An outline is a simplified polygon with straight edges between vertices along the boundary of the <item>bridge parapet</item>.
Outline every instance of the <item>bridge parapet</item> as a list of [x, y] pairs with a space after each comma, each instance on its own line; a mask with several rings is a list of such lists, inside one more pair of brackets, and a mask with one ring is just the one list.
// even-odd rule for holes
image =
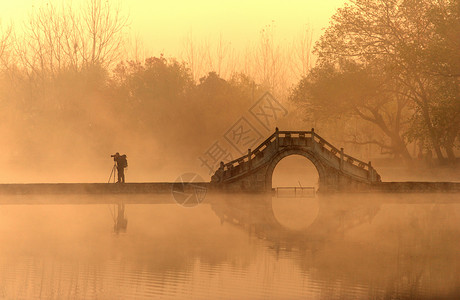
[[[351, 177], [354, 180], [367, 183], [371, 183], [376, 181], [380, 181], [380, 177], [372, 167], [371, 162], [367, 163], [353, 157], [344, 153], [343, 148], [338, 149], [321, 137], [313, 129], [310, 131], [276, 131], [257, 147], [253, 150], [249, 149], [247, 154], [241, 157], [224, 164], [215, 174], [212, 179], [213, 182], [217, 182], [226, 183], [238, 180], [253, 173], [258, 173], [258, 179], [255, 181], [261, 181], [263, 176], [263, 169], [272, 164], [275, 157], [281, 153], [286, 151], [290, 151], [289, 155], [294, 154], [304, 155], [311, 160], [319, 161], [314, 165], [319, 168], [318, 164], [331, 169], [334, 169], [342, 175]], [[269, 188], [265, 185], [265, 189]]]

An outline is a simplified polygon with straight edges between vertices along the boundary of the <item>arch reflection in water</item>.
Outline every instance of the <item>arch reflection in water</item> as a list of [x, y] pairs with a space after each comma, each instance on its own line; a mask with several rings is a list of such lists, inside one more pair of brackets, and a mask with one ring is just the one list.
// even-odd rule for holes
[[287, 229], [298, 230], [306, 230], [317, 219], [319, 212], [319, 201], [318, 197], [295, 197], [297, 198], [271, 197], [271, 205], [274, 217], [280, 224]]
[[[286, 226], [286, 221], [278, 217], [276, 210], [283, 206], [282, 199], [287, 207], [298, 205], [298, 209], [312, 207], [310, 203], [287, 203], [290, 199], [257, 198], [244, 196], [224, 199], [211, 204], [213, 210], [222, 222], [231, 224], [256, 237], [272, 250], [280, 260], [295, 256], [299, 266], [312, 281], [321, 285], [322, 294], [325, 298], [356, 299], [382, 298], [399, 299], [458, 299], [460, 282], [458, 278], [459, 261], [458, 257], [460, 225], [458, 219], [460, 208], [457, 197], [446, 195], [406, 195], [397, 197], [392, 195], [360, 194], [320, 196], [317, 200], [318, 212], [308, 217], [309, 221], [301, 227]], [[337, 281], [342, 288], [338, 288]]]
[[220, 219], [222, 223], [226, 222], [235, 225], [260, 238], [273, 242], [275, 247], [283, 247], [289, 249], [294, 247], [304, 249], [310, 247], [312, 242], [326, 241], [341, 236], [347, 231], [366, 222], [370, 222], [378, 212], [381, 204], [371, 201], [359, 201], [350, 206], [350, 204], [342, 201], [338, 202], [324, 197], [287, 199], [266, 196], [252, 196], [229, 196], [217, 201], [210, 202], [212, 209]]

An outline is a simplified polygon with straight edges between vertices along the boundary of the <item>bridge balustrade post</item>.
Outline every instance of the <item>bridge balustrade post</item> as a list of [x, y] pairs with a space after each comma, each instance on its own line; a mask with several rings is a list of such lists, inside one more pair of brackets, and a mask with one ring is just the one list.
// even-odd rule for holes
[[279, 131], [277, 126], [275, 131], [276, 137], [276, 149], [280, 148], [279, 147]]
[[369, 178], [371, 182], [374, 181], [374, 170], [372, 166], [371, 162], [370, 160], [368, 164]]
[[315, 139], [315, 135], [314, 128], [311, 128], [311, 141], [312, 149], [315, 150], [315, 142], [316, 144]]
[[344, 154], [344, 148], [340, 148], [340, 170], [343, 170]]
[[248, 170], [251, 170], [251, 149], [248, 149]]

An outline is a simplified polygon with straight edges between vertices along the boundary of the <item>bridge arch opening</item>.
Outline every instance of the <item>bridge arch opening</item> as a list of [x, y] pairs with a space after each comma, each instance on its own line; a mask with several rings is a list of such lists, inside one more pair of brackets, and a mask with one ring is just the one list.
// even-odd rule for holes
[[[272, 208], [274, 216], [280, 225], [291, 230], [303, 230], [309, 227], [317, 217], [319, 212], [319, 203], [315, 192], [319, 186], [319, 173], [316, 167], [311, 160], [304, 156], [299, 154], [291, 154], [280, 159], [274, 167], [272, 175], [272, 186], [275, 190], [275, 194], [272, 198]], [[313, 188], [313, 191], [309, 189], [304, 190], [304, 188]]]
[[306, 157], [298, 154], [292, 154], [281, 159], [274, 168], [272, 175], [272, 180], [271, 184], [272, 188], [281, 188], [304, 187], [314, 187], [317, 191], [319, 184], [319, 174], [317, 169], [313, 163]]

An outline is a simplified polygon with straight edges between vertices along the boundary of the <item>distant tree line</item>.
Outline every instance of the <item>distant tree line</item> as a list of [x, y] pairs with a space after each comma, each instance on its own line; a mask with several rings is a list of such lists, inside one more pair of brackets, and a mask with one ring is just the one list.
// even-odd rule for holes
[[[459, 0], [430, 1], [426, 0], [354, 0], [339, 10], [315, 47], [317, 62], [312, 69], [312, 33], [307, 29], [298, 41], [287, 47], [275, 40], [274, 23], [260, 31], [260, 39], [245, 55], [237, 54], [222, 38], [215, 44], [198, 45], [191, 37], [185, 42], [183, 60], [166, 56], [129, 58], [127, 40], [128, 20], [112, 1], [88, 0], [86, 5], [77, 9], [65, 3], [59, 8], [50, 4], [34, 9], [23, 29], [3, 24], [0, 39], [0, 99], [2, 124], [0, 134], [8, 145], [2, 160], [26, 164], [38, 164], [49, 156], [76, 157], [97, 152], [110, 152], [114, 144], [114, 136], [125, 136], [127, 142], [152, 152], [175, 156], [184, 155], [184, 149], [169, 146], [184, 143], [192, 160], [204, 151], [216, 136], [221, 136], [264, 91], [269, 90], [282, 101], [286, 97], [293, 101], [289, 124], [296, 129], [315, 127], [325, 136], [339, 142], [350, 142], [358, 145], [375, 144], [383, 151], [408, 160], [413, 159], [407, 146], [414, 142], [422, 153], [433, 151], [440, 161], [453, 160], [460, 141], [460, 105], [459, 96], [460, 56], [460, 31]], [[301, 107], [301, 114], [295, 112]]]
[[408, 149], [409, 143], [416, 144], [418, 156], [434, 154], [440, 163], [455, 160], [454, 150], [460, 147], [460, 2], [456, 0], [352, 0], [333, 16], [331, 23], [315, 46], [314, 52], [318, 58], [316, 65], [292, 90], [290, 99], [303, 108], [307, 120], [336, 135], [341, 135], [345, 141], [360, 145], [375, 144], [385, 152], [409, 161], [413, 158]]
[[0, 88], [1, 120], [0, 133], [7, 146], [1, 159], [6, 162], [33, 168], [45, 166], [50, 159], [68, 160], [70, 164], [78, 163], [86, 157], [94, 157], [96, 152], [108, 154], [122, 141], [124, 149], [136, 147], [148, 155], [162, 155], [170, 157], [188, 156], [193, 161], [208, 148], [216, 137], [220, 137], [250, 106], [268, 87], [263, 87], [244, 73], [233, 72], [224, 79], [212, 69], [195, 80], [193, 71], [188, 63], [161, 55], [140, 60], [128, 58], [126, 41], [128, 20], [122, 15], [118, 7], [107, 1], [89, 0], [86, 5], [77, 10], [66, 4], [59, 8], [50, 4], [34, 9], [25, 27], [3, 26], [0, 41]]

